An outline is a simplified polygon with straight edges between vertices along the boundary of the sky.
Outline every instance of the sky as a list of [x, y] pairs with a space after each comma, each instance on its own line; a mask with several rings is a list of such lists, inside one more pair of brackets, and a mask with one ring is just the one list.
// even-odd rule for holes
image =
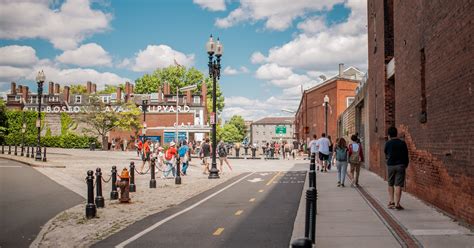
[[100, 90], [105, 85], [117, 85], [126, 81], [133, 82], [138, 78], [157, 69], [174, 65], [174, 60], [187, 67], [194, 67], [206, 74], [208, 58], [205, 47], [210, 34], [219, 38], [224, 47], [220, 84], [225, 97], [225, 108], [221, 116], [226, 119], [239, 114], [248, 120], [256, 120], [268, 116], [289, 116], [282, 109], [297, 110], [301, 95], [301, 88], [306, 89], [321, 83], [320, 75], [328, 77], [336, 74], [339, 63], [355, 67], [365, 72], [367, 68], [367, 33], [366, 0], [150, 0], [0, 0], [0, 96], [8, 93], [11, 81], [30, 86], [31, 90], [36, 91], [35, 76], [39, 70], [44, 70], [47, 81], [53, 81], [62, 85], [81, 84], [90, 81], [97, 84]]

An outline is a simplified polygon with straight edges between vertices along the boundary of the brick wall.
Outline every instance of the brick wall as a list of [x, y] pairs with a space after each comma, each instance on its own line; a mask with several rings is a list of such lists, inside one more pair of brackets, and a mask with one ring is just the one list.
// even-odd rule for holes
[[[474, 96], [473, 89], [474, 67], [474, 14], [474, 3], [468, 0], [450, 1], [393, 1], [395, 75], [393, 83], [386, 79], [385, 64], [387, 60], [384, 38], [384, 8], [384, 4], [391, 1], [368, 0], [368, 6], [369, 80], [368, 78], [369, 118], [370, 154], [369, 161], [371, 169], [385, 178], [384, 156], [382, 150], [385, 141], [386, 129], [391, 125], [395, 125], [399, 130], [400, 135], [408, 143], [411, 163], [407, 175], [407, 190], [424, 200], [468, 223], [474, 224]], [[426, 111], [426, 122], [420, 121], [424, 119], [423, 111]]]

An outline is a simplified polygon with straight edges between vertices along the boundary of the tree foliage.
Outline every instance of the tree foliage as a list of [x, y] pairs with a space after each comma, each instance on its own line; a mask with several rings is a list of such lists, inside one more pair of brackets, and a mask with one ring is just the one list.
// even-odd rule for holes
[[70, 94], [84, 94], [88, 91], [87, 90], [86, 86], [82, 85], [70, 85]]
[[124, 84], [121, 84], [117, 86], [115, 85], [105, 85], [105, 88], [103, 90], [96, 92], [99, 94], [111, 94], [116, 92], [118, 86], [119, 87], [123, 90], [121, 91], [123, 91], [125, 87]]
[[235, 126], [232, 124], [226, 123], [228, 124], [225, 124], [221, 131], [218, 130], [218, 133], [220, 133], [220, 140], [222, 140], [226, 142], [236, 143], [237, 142], [241, 142], [243, 138], [236, 126]]
[[[170, 85], [170, 91], [176, 93], [177, 88], [197, 84], [198, 88], [194, 91], [196, 92], [200, 91], [203, 81], [206, 83], [208, 91], [207, 93], [208, 103], [208, 110], [212, 110], [212, 80], [194, 67], [188, 69], [182, 66], [169, 66], [169, 67], [157, 69], [151, 74], [146, 74], [136, 80], [134, 89], [135, 93], [140, 94], [153, 93], [157, 92], [159, 87], [161, 87], [167, 81]], [[219, 87], [219, 83], [217, 83], [216, 92], [217, 90], [217, 104], [216, 104], [218, 112], [222, 111], [224, 107], [224, 97]]]
[[233, 115], [235, 116], [232, 116], [228, 123], [234, 125], [239, 131], [239, 132], [243, 139], [244, 138], [247, 132], [245, 124], [245, 122], [242, 116], [238, 115]]
[[5, 137], [7, 133], [7, 124], [6, 109], [6, 105], [3, 99], [0, 98], [0, 144], [4, 144], [5, 140]]

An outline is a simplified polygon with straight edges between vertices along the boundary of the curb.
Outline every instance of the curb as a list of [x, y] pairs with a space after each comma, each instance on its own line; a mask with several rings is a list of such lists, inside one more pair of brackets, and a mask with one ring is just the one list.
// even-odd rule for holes
[[23, 158], [18, 156], [10, 155], [0, 154], [0, 158], [22, 163], [32, 167], [43, 168], [66, 168], [66, 166], [52, 165], [47, 165], [38, 163], [31, 161], [25, 161], [18, 158]]

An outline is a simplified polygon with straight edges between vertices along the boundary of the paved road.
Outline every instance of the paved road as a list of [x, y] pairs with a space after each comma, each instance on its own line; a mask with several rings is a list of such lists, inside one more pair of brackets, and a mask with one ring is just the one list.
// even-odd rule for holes
[[297, 211], [306, 173], [305, 171], [292, 171], [290, 172], [271, 172], [247, 173], [226, 183], [199, 195], [175, 207], [149, 217], [96, 244], [95, 247], [111, 247], [115, 246], [138, 247], [253, 247], [289, 247], [293, 226]]
[[26, 165], [8, 160], [0, 159], [0, 247], [4, 248], [9, 247], [28, 247], [39, 232], [42, 225], [60, 212], [84, 201], [82, 197], [70, 191], [56, 183], [34, 169]]

